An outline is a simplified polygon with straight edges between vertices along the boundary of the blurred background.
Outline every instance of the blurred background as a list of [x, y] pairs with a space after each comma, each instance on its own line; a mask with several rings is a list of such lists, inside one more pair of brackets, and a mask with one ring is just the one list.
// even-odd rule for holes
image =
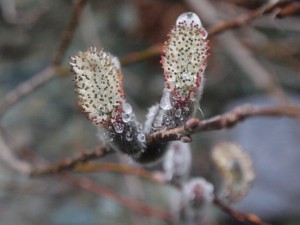
[[[9, 148], [20, 158], [33, 163], [33, 158], [37, 157], [53, 163], [79, 154], [81, 150], [95, 148], [100, 142], [96, 134], [96, 129], [80, 111], [77, 105], [71, 73], [69, 73], [69, 57], [79, 51], [83, 51], [92, 45], [110, 52], [120, 58], [159, 45], [167, 39], [167, 34], [175, 23], [176, 19], [182, 12], [193, 11], [199, 15], [204, 26], [208, 29], [221, 22], [233, 19], [257, 9], [263, 5], [273, 1], [255, 0], [250, 1], [242, 0], [105, 0], [101, 1], [88, 1], [81, 14], [79, 23], [62, 63], [62, 72], [9, 108], [2, 112], [1, 125], [2, 133]], [[203, 116], [199, 113], [201, 119], [208, 118], [228, 110], [235, 106], [249, 103], [261, 106], [289, 103], [299, 104], [300, 78], [300, 22], [299, 3], [294, 1], [298, 11], [286, 13], [278, 8], [271, 13], [237, 29], [224, 32], [210, 37], [211, 56], [208, 62], [204, 91], [201, 101]], [[231, 140], [243, 146], [252, 157], [257, 178], [245, 199], [233, 206], [242, 211], [256, 214], [274, 224], [300, 224], [300, 178], [298, 172], [300, 168], [300, 132], [298, 120], [282, 118], [266, 118], [264, 119], [250, 119], [231, 130], [216, 131], [194, 135], [192, 144], [193, 158], [191, 176], [202, 176], [214, 183], [214, 176], [210, 158], [210, 151], [215, 144], [223, 140]], [[149, 224], [168, 224], [162, 220], [135, 213], [112, 200], [81, 190], [53, 177], [30, 178], [14, 171], [0, 158], [0, 225], [22, 225], [47, 224], [51, 225], [108, 224]], [[6, 94], [50, 65], [72, 11], [72, 4], [77, 1], [59, 0], [0, 0], [0, 103]], [[122, 69], [124, 77], [123, 81], [127, 99], [133, 106], [139, 120], [143, 122], [148, 108], [160, 100], [163, 87], [163, 73], [160, 63], [160, 55], [158, 54], [144, 60], [127, 64]], [[122, 195], [143, 201], [152, 206], [166, 210], [171, 210], [170, 204], [171, 200], [178, 197], [178, 192], [170, 186], [154, 184], [136, 177], [106, 172], [83, 174]], [[212, 209], [209, 218], [210, 224], [233, 222], [217, 209]], [[129, 163], [125, 155], [115, 154], [100, 160]], [[160, 164], [151, 170], [161, 169]]]

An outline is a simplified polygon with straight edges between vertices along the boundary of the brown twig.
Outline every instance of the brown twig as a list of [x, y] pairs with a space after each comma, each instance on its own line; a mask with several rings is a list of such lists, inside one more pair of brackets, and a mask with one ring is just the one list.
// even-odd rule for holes
[[[168, 182], [168, 180], [164, 179], [160, 179], [163, 177], [163, 173], [158, 176], [154, 172], [149, 172], [142, 168], [125, 165], [121, 164], [111, 163], [87, 163], [83, 164], [79, 164], [73, 171], [80, 172], [90, 172], [101, 171], [118, 172], [124, 174], [129, 174], [134, 175], [145, 178], [151, 182], [162, 184], [168, 184], [180, 190], [182, 187], [173, 183]], [[215, 196], [213, 203], [224, 212], [236, 220], [242, 222], [249, 222], [253, 224], [260, 225], [269, 225], [263, 221], [257, 216], [253, 214], [246, 214], [235, 210], [221, 201], [218, 197]], [[125, 206], [135, 211], [136, 211], [131, 205], [126, 203]], [[100, 194], [106, 197], [111, 198], [111, 196], [105, 196], [107, 195], [106, 191]], [[116, 201], [120, 203], [119, 200]], [[89, 183], [92, 181], [88, 181]], [[116, 200], [115, 198], [112, 199]]]
[[147, 137], [147, 141], [148, 145], [154, 144], [158, 142], [166, 142], [176, 140], [180, 140], [187, 136], [196, 133], [208, 131], [224, 129], [225, 128], [230, 128], [234, 126], [238, 123], [248, 118], [253, 117], [266, 116], [270, 117], [273, 116], [300, 117], [300, 107], [296, 106], [280, 106], [261, 108], [257, 108], [253, 106], [249, 105], [245, 105], [237, 107], [231, 111], [221, 115], [215, 116], [209, 119], [201, 121], [195, 118], [193, 118], [187, 121], [184, 126], [179, 127], [165, 131], [158, 131], [151, 134]]
[[253, 11], [244, 15], [242, 15], [232, 20], [221, 23], [218, 24], [210, 29], [209, 30], [209, 35], [211, 36], [216, 35], [224, 31], [229, 30], [235, 29], [244, 25], [252, 21], [257, 18], [262, 16], [268, 13], [271, 13], [274, 9], [286, 6], [286, 4], [292, 2], [292, 0], [278, 0], [280, 1], [276, 1], [269, 3], [268, 3]]
[[134, 52], [127, 55], [121, 58], [120, 61], [122, 66], [139, 61], [150, 58], [156, 56], [160, 55], [162, 51], [162, 44], [155, 44], [144, 50], [138, 52]]
[[226, 205], [217, 197], [215, 197], [213, 203], [218, 207], [225, 213], [229, 215], [235, 219], [236, 220], [242, 222], [250, 222], [251, 224], [260, 225], [269, 225], [269, 224], [263, 221], [257, 216], [253, 214], [247, 214], [237, 211]]
[[149, 216], [169, 221], [171, 220], [171, 214], [161, 209], [153, 208], [149, 206], [144, 203], [119, 195], [112, 190], [108, 188], [98, 184], [91, 180], [86, 178], [76, 178], [70, 175], [63, 175], [63, 180], [68, 182], [69, 183], [73, 186], [75, 186], [87, 191], [113, 200], [131, 210], [142, 214], [146, 216]]
[[103, 145], [98, 148], [98, 150], [87, 152], [83, 152], [78, 156], [72, 159], [66, 159], [59, 162], [55, 164], [47, 166], [43, 168], [37, 168], [33, 169], [30, 173], [31, 176], [43, 175], [50, 174], [56, 174], [62, 172], [71, 170], [80, 164], [88, 161], [97, 159], [102, 158], [113, 151], [110, 147], [106, 145]]
[[[30, 79], [24, 82], [17, 87], [11, 91], [1, 100], [0, 105], [0, 117], [12, 106], [17, 102], [40, 86], [42, 85], [55, 76], [55, 69], [50, 67], [35, 75]], [[251, 12], [231, 20], [224, 22], [218, 24], [210, 28], [208, 32], [211, 37], [221, 33], [228, 30], [233, 29], [240, 27], [265, 14], [272, 12], [275, 8], [283, 6], [292, 1], [286, 0], [282, 0], [277, 2], [268, 4], [261, 7]], [[65, 31], [61, 43], [60, 41], [59, 47], [55, 54], [53, 62], [57, 65], [61, 62], [66, 49], [70, 42], [75, 29], [79, 19], [74, 17], [79, 16], [79, 12], [81, 11], [86, 0], [81, 0], [75, 5], [74, 10]], [[151, 57], [161, 54], [162, 44], [157, 44], [145, 50], [138, 52], [132, 53], [126, 56], [121, 59], [122, 65], [139, 61]], [[39, 74], [49, 74], [43, 76]], [[51, 74], [48, 70], [52, 70]], [[63, 68], [64, 72], [66, 70]]]
[[296, 14], [299, 14], [300, 12], [300, 4], [299, 2], [296, 2], [292, 3], [284, 7], [277, 13], [276, 14], [275, 16], [278, 18], [282, 18], [288, 16]]
[[40, 72], [34, 75], [29, 79], [25, 81], [19, 85], [14, 89], [7, 93], [1, 101], [0, 104], [0, 117], [12, 106], [26, 96], [53, 78], [59, 69], [58, 67], [61, 63], [67, 48], [70, 43], [78, 23], [78, 19], [81, 11], [87, 0], [77, 0], [73, 7], [73, 11], [70, 18], [68, 25], [66, 27], [59, 45], [57, 50], [54, 55], [53, 64]]
[[29, 79], [22, 83], [14, 89], [7, 93], [1, 101], [0, 104], [0, 117], [5, 113], [7, 109], [8, 109], [27, 95], [37, 88], [45, 83], [53, 77], [54, 77], [55, 73], [55, 68], [51, 66], [46, 68], [42, 71], [36, 74]]
[[54, 55], [53, 62], [54, 65], [59, 65], [61, 64], [64, 57], [66, 51], [73, 37], [73, 36], [78, 24], [80, 15], [87, 1], [88, 0], [76, 0], [73, 6], [72, 14], [71, 15], [67, 25], [65, 29], [64, 30], [61, 40], [57, 49]]
[[100, 172], [98, 171], [105, 172], [103, 171], [110, 172], [114, 172], [124, 174], [133, 175], [141, 177], [155, 183], [161, 184], [166, 183], [166, 180], [164, 174], [160, 172], [150, 172], [141, 167], [134, 166], [116, 163], [107, 162], [103, 162], [101, 163], [83, 163], [79, 164], [75, 167], [73, 171], [82, 173], [83, 172]]
[[31, 170], [32, 166], [28, 163], [19, 159], [15, 156], [13, 152], [6, 143], [2, 134], [1, 132], [0, 134], [0, 158], [9, 166], [13, 169], [22, 174], [29, 174], [30, 170]]

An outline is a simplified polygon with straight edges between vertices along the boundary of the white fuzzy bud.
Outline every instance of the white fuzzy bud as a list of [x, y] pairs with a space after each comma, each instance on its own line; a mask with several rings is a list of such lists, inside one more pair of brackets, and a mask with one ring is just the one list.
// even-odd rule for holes
[[187, 179], [189, 175], [191, 166], [191, 151], [190, 146], [188, 143], [184, 143], [179, 141], [175, 141], [170, 144], [170, 145], [168, 150], [164, 158], [163, 165], [163, 166], [167, 179], [172, 180], [177, 182], [181, 182]]

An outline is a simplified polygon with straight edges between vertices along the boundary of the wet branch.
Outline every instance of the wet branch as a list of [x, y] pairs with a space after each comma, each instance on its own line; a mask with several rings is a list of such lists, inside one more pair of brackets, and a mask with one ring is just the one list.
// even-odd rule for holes
[[219, 130], [232, 127], [245, 120], [252, 117], [277, 117], [281, 116], [290, 117], [300, 117], [300, 107], [288, 105], [289, 106], [279, 106], [260, 108], [255, 107], [251, 105], [245, 105], [237, 107], [231, 111], [223, 114], [212, 117], [212, 118], [201, 121], [195, 118], [190, 119], [186, 122], [184, 126], [179, 127], [165, 131], [158, 131], [151, 134], [147, 137], [147, 141], [148, 145], [158, 143], [171, 141], [178, 140], [189, 140], [189, 138], [185, 138], [195, 133], [205, 132], [206, 131]]

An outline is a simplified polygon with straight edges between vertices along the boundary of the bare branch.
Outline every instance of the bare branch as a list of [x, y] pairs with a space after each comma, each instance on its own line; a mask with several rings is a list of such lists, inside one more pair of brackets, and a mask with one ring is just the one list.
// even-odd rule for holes
[[58, 47], [54, 55], [53, 64], [55, 65], [59, 65], [61, 64], [66, 51], [73, 37], [73, 36], [78, 24], [80, 15], [87, 1], [88, 0], [76, 0], [74, 6], [73, 4], [73, 9], [67, 25], [65, 29]]
[[19, 159], [14, 155], [12, 150], [8, 147], [1, 133], [0, 135], [0, 158], [8, 165], [15, 170], [22, 174], [29, 174], [29, 173], [31, 169], [31, 165], [28, 163]]
[[[33, 91], [37, 88], [42, 85], [55, 76], [55, 69], [50, 67], [35, 75], [30, 79], [21, 84], [17, 87], [11, 91], [1, 100], [0, 105], [0, 118], [4, 112], [27, 95]], [[287, 7], [294, 2], [290, 0], [281, 0], [276, 2], [267, 4], [251, 12], [228, 21], [220, 23], [210, 28], [208, 32], [211, 37], [231, 29], [234, 29], [242, 26], [265, 14], [270, 13], [275, 9], [283, 6]], [[67, 47], [70, 43], [73, 34], [78, 23], [78, 18], [86, 0], [81, 0], [75, 5], [74, 10], [69, 21], [58, 49], [55, 54], [54, 62], [58, 66], [61, 62], [64, 54]], [[138, 52], [132, 53], [122, 58], [121, 61], [123, 65], [136, 62], [142, 60], [161, 54], [162, 44], [157, 44], [145, 50]], [[65, 68], [60, 68], [58, 72], [63, 70], [65, 74]], [[49, 74], [43, 76], [40, 74]]]
[[6, 110], [22, 99], [37, 88], [44, 84], [49, 80], [54, 77], [55, 73], [55, 68], [51, 66], [46, 68], [42, 71], [36, 74], [29, 79], [22, 83], [14, 89], [7, 93], [1, 101], [0, 104], [0, 118], [6, 111]]
[[62, 177], [64, 181], [65, 181], [72, 185], [87, 191], [113, 200], [124, 206], [129, 209], [142, 214], [146, 216], [159, 218], [160, 219], [170, 221], [171, 219], [171, 214], [161, 209], [154, 208], [147, 205], [146, 204], [120, 195], [108, 188], [98, 184], [91, 180], [86, 178], [76, 178], [70, 175], [63, 175]]
[[31, 176], [43, 175], [50, 174], [56, 174], [62, 172], [71, 170], [77, 166], [78, 165], [85, 162], [97, 159], [102, 158], [108, 154], [113, 152], [113, 151], [110, 147], [106, 145], [103, 145], [98, 148], [98, 150], [87, 152], [82, 152], [81, 155], [76, 157], [72, 159], [65, 159], [61, 161], [56, 164], [50, 165], [43, 168], [37, 168], [33, 169], [30, 173]]
[[253, 214], [247, 214], [237, 211], [226, 205], [217, 197], [215, 197], [213, 203], [218, 207], [225, 213], [232, 217], [236, 220], [242, 222], [250, 222], [251, 224], [260, 225], [269, 225], [269, 224], [263, 221], [257, 216]]
[[69, 23], [66, 27], [60, 43], [54, 57], [53, 64], [40, 72], [34, 75], [29, 79], [25, 81], [19, 85], [14, 89], [7, 93], [1, 101], [0, 104], [0, 117], [12, 106], [26, 96], [47, 82], [54, 77], [58, 69], [57, 68], [61, 63], [67, 48], [69, 45], [73, 36], [75, 30], [78, 24], [78, 19], [83, 8], [87, 0], [78, 0], [73, 7], [73, 11], [70, 17]]
[[275, 15], [277, 18], [281, 18], [295, 14], [300, 13], [300, 4], [299, 2], [295, 2], [293, 3], [288, 5], [284, 7]]
[[252, 21], [257, 18], [269, 13], [273, 12], [274, 9], [282, 7], [289, 3], [290, 3], [294, 2], [291, 0], [278, 0], [280, 1], [275, 1], [269, 2], [257, 9], [247, 14], [243, 15], [240, 16], [232, 20], [228, 21], [218, 24], [210, 29], [209, 30], [209, 35], [211, 36], [216, 35], [227, 30], [230, 30], [238, 28]]
[[283, 106], [271, 107], [259, 108], [249, 105], [246, 105], [237, 107], [231, 111], [221, 115], [215, 116], [209, 119], [201, 121], [195, 118], [193, 118], [187, 121], [184, 126], [179, 127], [165, 131], [158, 131], [151, 134], [147, 137], [147, 141], [148, 145], [152, 145], [152, 144], [171, 141], [178, 140], [182, 140], [186, 137], [196, 133], [214, 130], [217, 130], [234, 127], [238, 123], [248, 118], [253, 117], [266, 116], [270, 117], [273, 116], [300, 117], [300, 107], [296, 106]]
[[166, 183], [165, 175], [161, 172], [150, 172], [146, 170], [142, 167], [133, 166], [124, 164], [105, 162], [102, 162], [100, 163], [85, 163], [79, 164], [75, 167], [73, 171], [76, 172], [84, 173], [93, 172], [100, 172], [98, 171], [105, 172], [103, 171], [110, 172], [114, 172], [124, 174], [133, 175], [141, 177], [150, 181], [154, 183], [161, 184]]

